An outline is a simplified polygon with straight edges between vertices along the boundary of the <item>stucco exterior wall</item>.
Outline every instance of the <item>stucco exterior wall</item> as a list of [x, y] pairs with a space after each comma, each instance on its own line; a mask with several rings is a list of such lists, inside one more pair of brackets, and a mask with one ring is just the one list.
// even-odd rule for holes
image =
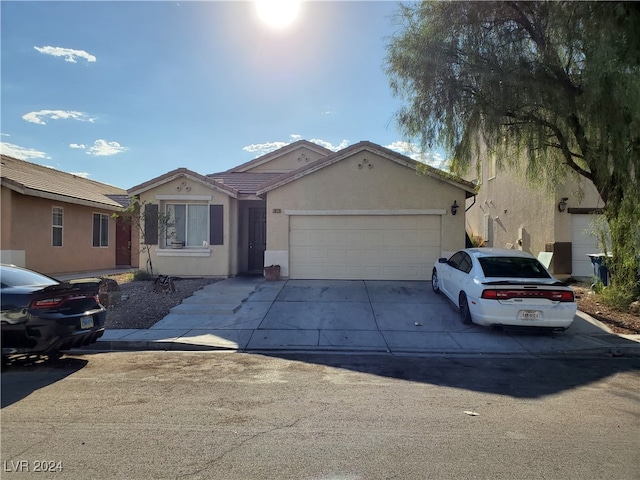
[[[593, 209], [604, 207], [597, 191], [592, 183], [569, 172], [564, 182], [552, 188], [548, 188], [542, 185], [534, 185], [515, 170], [506, 167], [502, 169], [489, 167], [491, 160], [485, 156], [481, 163], [481, 175], [475, 177], [481, 182], [474, 205], [472, 198], [467, 200], [466, 228], [469, 235], [479, 236], [487, 242], [486, 246], [513, 248], [523, 250], [536, 256], [541, 252], [545, 252], [547, 244], [572, 242], [570, 208]], [[558, 205], [563, 198], [567, 198], [565, 211], [559, 212]], [[471, 170], [476, 175], [475, 164]]]
[[[486, 162], [484, 164], [483, 181], [478, 192], [475, 203], [467, 213], [467, 230], [470, 235], [481, 237], [487, 242], [486, 246], [519, 249], [536, 255], [545, 249], [545, 243], [554, 241], [554, 224], [558, 200], [554, 192], [547, 191], [542, 187], [531, 186], [522, 178], [514, 172], [505, 170], [498, 171], [494, 177], [489, 178]], [[468, 203], [474, 203], [471, 198]]]
[[326, 155], [321, 154], [304, 147], [300, 147], [294, 151], [285, 154], [266, 163], [247, 170], [247, 172], [258, 173], [285, 173], [304, 166]]
[[[206, 205], [223, 205], [223, 245], [210, 245], [175, 249], [166, 244], [164, 232], [160, 232], [158, 245], [153, 245], [150, 251], [154, 274], [190, 277], [199, 276], [226, 277], [237, 274], [237, 242], [236, 238], [237, 226], [237, 201], [227, 195], [197, 181], [183, 177], [168, 182], [157, 187], [144, 192], [139, 196], [141, 202], [159, 204], [159, 212], [164, 212], [167, 203], [196, 203]], [[146, 269], [147, 253], [140, 252], [139, 265], [141, 269]], [[140, 244], [144, 240], [141, 235]]]
[[[111, 211], [22, 195], [3, 188], [2, 199], [2, 251], [24, 252], [24, 267], [52, 275], [66, 273], [108, 269], [115, 268], [116, 225], [114, 219], [109, 218], [109, 232], [108, 247], [93, 247], [93, 213], [105, 214], [111, 217]], [[52, 247], [52, 210], [54, 206], [63, 208], [63, 246], [59, 247]], [[7, 257], [3, 254], [3, 261], [8, 261]], [[5, 211], [9, 206], [10, 212]]]
[[[267, 193], [267, 253], [264, 264], [285, 262], [289, 246], [289, 216], [285, 211], [326, 210], [378, 211], [385, 212], [407, 210], [438, 210], [441, 217], [441, 246], [443, 251], [450, 252], [464, 247], [464, 213], [465, 191], [441, 180], [418, 173], [411, 169], [367, 151], [362, 151]], [[456, 216], [451, 215], [450, 208], [455, 201], [461, 206]]]

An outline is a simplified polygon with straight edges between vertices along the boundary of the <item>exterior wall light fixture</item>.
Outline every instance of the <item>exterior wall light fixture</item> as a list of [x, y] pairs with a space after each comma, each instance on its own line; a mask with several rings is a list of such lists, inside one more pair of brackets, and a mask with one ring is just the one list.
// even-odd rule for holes
[[558, 204], [558, 211], [560, 212], [564, 212], [567, 208], [567, 203], [568, 197], [563, 197]]
[[457, 211], [459, 207], [458, 203], [457, 205], [457, 200], [454, 200], [454, 202], [451, 206], [451, 213], [452, 215], [456, 215]]

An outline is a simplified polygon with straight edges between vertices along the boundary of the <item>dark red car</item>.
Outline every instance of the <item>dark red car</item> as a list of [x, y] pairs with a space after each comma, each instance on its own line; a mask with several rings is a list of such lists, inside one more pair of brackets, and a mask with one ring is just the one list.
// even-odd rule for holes
[[98, 295], [102, 280], [98, 278], [77, 280], [65, 282], [20, 267], [0, 265], [0, 296], [1, 314], [0, 321], [2, 356], [34, 354], [53, 355], [61, 351], [88, 345], [96, 342], [103, 334], [107, 312], [104, 306], [100, 304]]

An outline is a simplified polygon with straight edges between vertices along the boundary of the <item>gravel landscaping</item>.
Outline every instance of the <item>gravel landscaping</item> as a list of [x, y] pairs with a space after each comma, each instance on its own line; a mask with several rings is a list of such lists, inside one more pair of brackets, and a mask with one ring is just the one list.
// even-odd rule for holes
[[179, 304], [186, 298], [191, 296], [195, 292], [203, 287], [220, 280], [211, 278], [173, 278], [176, 292], [165, 292], [159, 293], [154, 290], [154, 281], [130, 281], [131, 275], [123, 275], [110, 277], [117, 281], [120, 287], [122, 297], [120, 302], [109, 309], [105, 326], [109, 329], [145, 329], [150, 327], [167, 315], [171, 308]]

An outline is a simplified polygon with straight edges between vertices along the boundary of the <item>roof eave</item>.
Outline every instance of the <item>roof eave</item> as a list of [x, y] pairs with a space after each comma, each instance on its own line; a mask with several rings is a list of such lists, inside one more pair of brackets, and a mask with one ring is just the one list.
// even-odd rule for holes
[[[262, 195], [330, 165], [339, 161], [347, 157], [365, 150], [370, 151], [401, 165], [416, 171], [420, 163], [408, 157], [380, 146], [365, 141], [346, 148], [327, 157], [320, 159], [313, 163], [300, 168], [297, 173], [294, 171], [288, 176], [265, 185], [257, 191], [257, 195]], [[439, 173], [436, 169], [425, 164], [424, 173], [433, 178], [463, 189], [466, 193], [466, 199], [475, 195], [475, 186], [460, 179], [448, 178], [445, 172]]]
[[195, 182], [216, 190], [233, 198], [238, 198], [238, 191], [235, 189], [215, 180], [187, 170], [185, 169], [178, 169], [178, 170], [171, 172], [139, 185], [127, 190], [127, 193], [131, 196], [136, 196], [179, 178], [187, 178]]
[[28, 196], [56, 201], [64, 203], [72, 204], [113, 211], [119, 211], [125, 206], [112, 200], [111, 203], [103, 203], [75, 197], [72, 197], [34, 189], [26, 187], [16, 182], [3, 178], [2, 181], [3, 185], [12, 190], [23, 195]]

